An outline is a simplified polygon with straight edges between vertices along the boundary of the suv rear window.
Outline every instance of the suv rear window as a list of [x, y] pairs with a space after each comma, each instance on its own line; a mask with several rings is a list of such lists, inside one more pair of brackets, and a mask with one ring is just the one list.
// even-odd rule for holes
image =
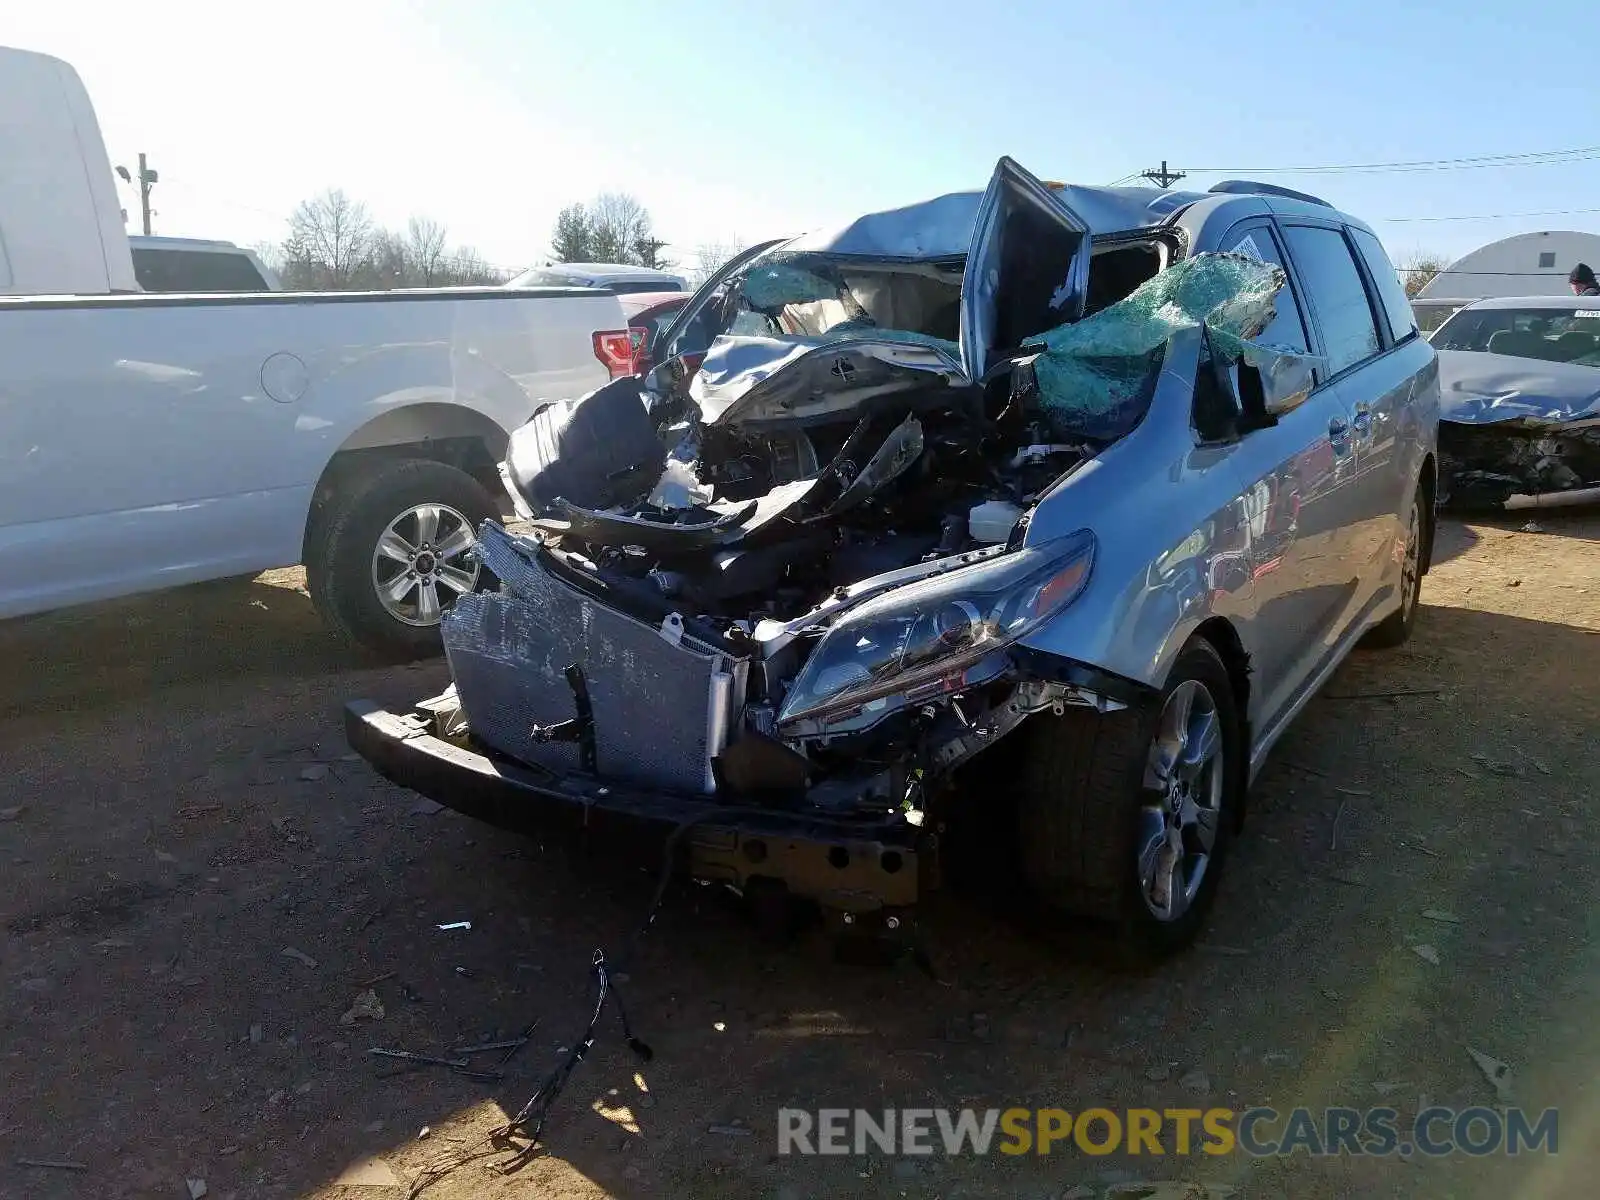
[[1353, 240], [1365, 261], [1383, 307], [1393, 340], [1399, 342], [1416, 331], [1415, 316], [1395, 269], [1377, 236], [1363, 230], [1350, 229]]
[[1323, 227], [1290, 225], [1283, 228], [1317, 323], [1321, 328], [1330, 376], [1378, 353], [1379, 335], [1367, 293], [1349, 246], [1341, 232]]
[[200, 251], [133, 248], [132, 257], [137, 281], [146, 292], [167, 293], [255, 292], [271, 289], [246, 255], [221, 251]]

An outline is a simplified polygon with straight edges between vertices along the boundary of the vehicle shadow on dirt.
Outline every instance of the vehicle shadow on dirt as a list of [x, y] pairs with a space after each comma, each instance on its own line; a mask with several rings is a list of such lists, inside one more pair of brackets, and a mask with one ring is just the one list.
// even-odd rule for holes
[[[1582, 951], [1596, 864], [1574, 843], [1587, 812], [1581, 784], [1599, 697], [1571, 695], [1568, 682], [1600, 668], [1600, 638], [1588, 630], [1464, 609], [1425, 606], [1413, 641], [1397, 653], [1357, 653], [1294, 725], [1259, 780], [1215, 910], [1196, 950], [1153, 970], [1112, 969], [1102, 940], [1055, 926], [1005, 887], [939, 893], [923, 912], [931, 974], [906, 957], [878, 968], [841, 964], [816, 932], [783, 945], [764, 944], [735, 902], [709, 889], [675, 885], [655, 929], [627, 963], [623, 989], [636, 1032], [656, 1050], [649, 1064], [626, 1051], [615, 1016], [606, 1014], [593, 1055], [574, 1075], [545, 1129], [547, 1158], [524, 1169], [530, 1190], [554, 1182], [557, 1162], [621, 1196], [878, 1195], [888, 1186], [1015, 1195], [1017, 1187], [1070, 1183], [1138, 1160], [976, 1160], [919, 1164], [774, 1157], [778, 1108], [1205, 1103], [1370, 1103], [1368, 1088], [1410, 1088], [1395, 1103], [1482, 1103], [1490, 1095], [1463, 1046], [1517, 1047], [1520, 1095], [1542, 1104], [1600, 1070], [1600, 1052], [1582, 1016], [1598, 991], [1593, 951]], [[433, 933], [410, 955], [405, 978], [462, 997], [461, 1028], [502, 1035], [541, 1020], [512, 1081], [489, 1089], [441, 1074], [409, 1076], [403, 1085], [413, 1126], [468, 1112], [477, 1136], [518, 1108], [583, 1031], [590, 1007], [583, 978], [594, 947], [621, 956], [647, 904], [652, 878], [558, 843], [540, 846], [449, 818], [409, 886], [429, 896], [427, 920], [496, 912], [454, 944]], [[465, 1149], [371, 1138], [369, 1147], [412, 1173]], [[1358, 1188], [1377, 1165], [1297, 1165], [1335, 1174], [1341, 1188]], [[1504, 1194], [1504, 1177], [1484, 1168], [1483, 1183], [1453, 1177], [1457, 1195]], [[1537, 1028], [1565, 1029], [1556, 1071]], [[474, 1002], [452, 967], [523, 993], [480, 985]], [[999, 770], [977, 803], [1003, 809]], [[438, 1030], [412, 1047], [436, 1051], [450, 1040]], [[481, 1164], [466, 1164], [455, 1184], [466, 1188]], [[1517, 665], [1485, 681], [1487, 662]], [[1558, 692], [1566, 710], [1553, 722], [1549, 702]], [[358, 1147], [346, 1141], [334, 1156], [348, 1163]]]
[[165, 688], [217, 679], [294, 677], [371, 664], [354, 651], [339, 645], [323, 627], [306, 593], [276, 572], [259, 578], [222, 580], [143, 596], [0, 622], [0, 662], [6, 663], [6, 682], [0, 685], [0, 718], [33, 713], [84, 710], [147, 697]]

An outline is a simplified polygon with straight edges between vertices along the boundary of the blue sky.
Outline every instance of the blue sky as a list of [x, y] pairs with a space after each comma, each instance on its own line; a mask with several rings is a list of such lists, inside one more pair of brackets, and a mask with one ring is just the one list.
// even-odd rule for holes
[[[297, 199], [338, 184], [388, 222], [425, 212], [500, 265], [520, 266], [540, 256], [557, 208], [601, 190], [630, 190], [651, 209], [671, 254], [690, 262], [699, 244], [780, 234], [949, 190], [980, 186], [1002, 153], [1049, 178], [1101, 184], [1167, 159], [1175, 166], [1241, 168], [1440, 159], [1600, 146], [1600, 22], [1592, 3], [1552, 0], [1524, 16], [1508, 5], [1322, 4], [1078, 4], [1038, 0], [809, 3], [613, 0], [586, 4], [531, 0], [283, 0], [235, 4], [8, 0], [0, 41], [61, 54], [79, 68], [97, 104], [114, 161], [147, 149], [164, 180], [156, 189], [157, 232], [252, 242], [276, 237]], [[1477, 221], [1394, 220], [1600, 208], [1600, 153], [1585, 162], [1462, 170], [1262, 176], [1315, 192], [1372, 222], [1397, 257], [1419, 248], [1453, 253], [1529, 229], [1600, 229], [1600, 212]], [[1201, 171], [1183, 184], [1206, 186], [1223, 176]]]

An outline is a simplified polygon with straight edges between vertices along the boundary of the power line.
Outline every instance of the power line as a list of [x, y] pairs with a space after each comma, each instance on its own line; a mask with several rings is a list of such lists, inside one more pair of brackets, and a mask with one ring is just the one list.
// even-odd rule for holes
[[1186, 168], [1191, 173], [1255, 175], [1262, 174], [1301, 174], [1406, 172], [1544, 165], [1559, 163], [1588, 161], [1600, 158], [1600, 145], [1560, 150], [1422, 160], [1268, 167], [1206, 166]]
[[[1567, 275], [1566, 271], [1501, 271], [1461, 270], [1450, 267], [1439, 268], [1438, 274], [1493, 277], [1543, 277], [1566, 280]], [[1414, 271], [1421, 268], [1398, 268], [1403, 271], [1410, 270]]]
[[1448, 216], [1421, 216], [1377, 218], [1379, 220], [1395, 223], [1438, 222], [1516, 219], [1562, 215], [1574, 215], [1600, 213], [1600, 208], [1580, 208], [1563, 210], [1548, 210], [1528, 212]]

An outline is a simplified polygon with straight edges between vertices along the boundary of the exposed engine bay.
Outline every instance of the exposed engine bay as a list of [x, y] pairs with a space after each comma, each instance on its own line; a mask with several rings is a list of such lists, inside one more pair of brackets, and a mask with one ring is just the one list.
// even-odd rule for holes
[[[840, 420], [757, 433], [739, 425], [706, 424], [679, 380], [681, 403], [659, 403], [647, 413], [636, 385], [621, 380], [561, 413], [549, 409], [514, 438], [505, 466], [528, 517], [516, 534], [487, 525], [479, 553], [502, 583], [503, 597], [470, 597], [450, 616], [445, 633], [459, 695], [479, 739], [522, 759], [671, 789], [818, 800], [816, 784], [847, 775], [835, 797], [843, 805], [898, 809], [922, 770], [949, 766], [988, 743], [988, 703], [974, 694], [953, 712], [946, 701], [1005, 673], [1001, 662], [982, 662], [995, 607], [975, 593], [920, 605], [905, 585], [1009, 561], [1063, 580], [1056, 598], [1071, 600], [1071, 581], [1087, 573], [1089, 551], [1043, 563], [1016, 553], [1026, 514], [1038, 497], [1093, 456], [1096, 442], [1056, 440], [1026, 369], [980, 385], [917, 372], [910, 385], [883, 392], [897, 369], [854, 346], [819, 350], [819, 369], [872, 393]], [[885, 616], [879, 656], [824, 664], [806, 672], [835, 614], [868, 610], [875, 593], [904, 594], [911, 606]], [[473, 703], [485, 662], [504, 663], [492, 630], [516, 624], [513, 640], [541, 662], [549, 704], [506, 694], [528, 691], [529, 677]], [[608, 437], [594, 443], [604, 480], [585, 493], [616, 501], [604, 508], [580, 506], [544, 486], [549, 465], [570, 474], [576, 447], [588, 445], [583, 410], [601, 409]], [[587, 749], [571, 724], [545, 742], [527, 731], [561, 726], [576, 714], [572, 682], [560, 657], [585, 667], [593, 727]], [[863, 698], [820, 714], [803, 696], [821, 703], [885, 682], [913, 683], [922, 661], [941, 671], [918, 692]], [[993, 702], [1014, 705], [1011, 721], [1057, 701], [1070, 689], [1041, 684], [1018, 706], [1018, 680], [1000, 683]], [[546, 614], [537, 630], [509, 613], [519, 598]], [[634, 670], [596, 679], [596, 663], [631, 660]], [[619, 464], [597, 451], [630, 447], [635, 460]], [[940, 758], [919, 767], [916, 747]]]

